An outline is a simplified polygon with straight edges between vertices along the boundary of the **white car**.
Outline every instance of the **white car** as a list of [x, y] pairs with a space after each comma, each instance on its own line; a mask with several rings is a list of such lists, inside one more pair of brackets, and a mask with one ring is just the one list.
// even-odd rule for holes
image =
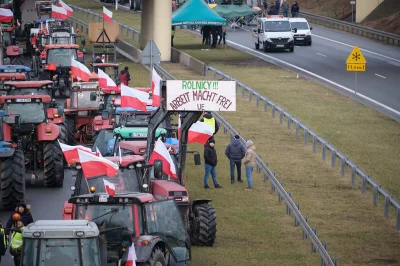
[[294, 34], [294, 43], [297, 44], [301, 44], [312, 45], [312, 35], [311, 33], [312, 27], [309, 26], [308, 21], [304, 18], [289, 18], [289, 21], [291, 25], [291, 28], [296, 28], [298, 32]]

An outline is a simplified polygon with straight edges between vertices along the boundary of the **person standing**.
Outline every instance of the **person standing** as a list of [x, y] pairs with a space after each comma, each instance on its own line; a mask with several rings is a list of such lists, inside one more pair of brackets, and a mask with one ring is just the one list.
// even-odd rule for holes
[[239, 135], [235, 135], [234, 139], [230, 142], [226, 148], [225, 153], [225, 154], [228, 158], [230, 161], [230, 166], [231, 184], [235, 183], [234, 173], [235, 167], [236, 165], [237, 171], [237, 180], [239, 183], [243, 183], [242, 179], [241, 178], [241, 161], [244, 157], [246, 153], [246, 150], [244, 146], [240, 141], [240, 137]]
[[221, 33], [219, 41], [218, 45], [219, 44], [221, 44], [221, 40], [223, 40], [223, 43], [225, 46], [226, 42], [226, 26], [221, 26]]
[[216, 48], [217, 41], [218, 37], [218, 31], [216, 26], [211, 26], [211, 30], [212, 40], [213, 38], [211, 48]]
[[7, 248], [6, 232], [5, 231], [0, 220], [0, 264], [1, 262], [1, 257], [5, 255]]
[[284, 17], [288, 17], [289, 7], [289, 3], [288, 5], [287, 0], [284, 0], [282, 4], [282, 8]]
[[270, 10], [269, 8], [268, 15], [275, 15], [275, 10], [276, 12], [275, 8], [275, 4], [273, 3], [271, 3]]
[[203, 122], [207, 124], [213, 128], [213, 133], [214, 131], [213, 137], [219, 130], [220, 125], [219, 124], [216, 120], [212, 115], [210, 111], [205, 111], [203, 118], [201, 118], [200, 122]]
[[12, 214], [7, 222], [6, 227], [7, 234], [9, 233], [8, 230], [12, 227], [15, 222], [13, 219], [13, 215], [15, 214], [19, 214], [20, 215], [20, 219], [24, 225], [29, 225], [29, 224], [34, 222], [32, 215], [29, 208], [27, 208], [27, 205], [23, 202], [22, 202], [18, 204], [14, 213]]
[[245, 166], [245, 170], [247, 182], [248, 182], [248, 187], [245, 189], [251, 191], [253, 187], [252, 177], [252, 173], [255, 165], [256, 153], [256, 148], [254, 144], [251, 140], [248, 140], [246, 143], [246, 147], [247, 149], [243, 162]]
[[10, 248], [10, 253], [13, 257], [15, 266], [20, 266], [21, 262], [22, 247], [23, 241], [22, 231], [24, 227], [23, 221], [19, 220], [16, 223], [15, 231], [13, 231], [11, 235]]
[[124, 70], [123, 69], [120, 73], [120, 76], [119, 76], [121, 84], [125, 84], [123, 85], [128, 86], [129, 82], [131, 79], [129, 71], [129, 68], [127, 67], [125, 67]]
[[206, 25], [204, 25], [201, 29], [201, 33], [203, 37], [203, 39], [202, 43], [208, 45], [210, 45], [210, 26]]
[[298, 1], [294, 1], [294, 3], [291, 7], [291, 11], [293, 19], [294, 17], [298, 17], [298, 15], [300, 8], [297, 2]]
[[205, 189], [209, 189], [208, 182], [208, 178], [210, 174], [211, 174], [215, 189], [216, 188], [223, 188], [222, 186], [218, 184], [216, 177], [216, 168], [218, 160], [217, 159], [217, 155], [216, 151], [214, 147], [215, 145], [215, 141], [212, 137], [207, 143], [205, 146], [204, 151], [205, 168], [204, 183], [204, 187]]
[[175, 26], [172, 26], [171, 33], [171, 47], [174, 47], [173, 42], [174, 37], [175, 33]]
[[279, 15], [281, 2], [280, 0], [276, 0], [275, 9], [275, 10], [276, 13], [274, 14]]

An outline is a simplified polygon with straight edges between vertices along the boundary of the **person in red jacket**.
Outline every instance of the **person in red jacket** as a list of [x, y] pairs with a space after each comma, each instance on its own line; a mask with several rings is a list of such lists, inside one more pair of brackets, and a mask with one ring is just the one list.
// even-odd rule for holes
[[127, 86], [128, 86], [130, 79], [131, 81], [129, 70], [128, 72], [128, 67], [125, 67], [124, 70], [121, 71], [120, 76], [120, 80], [121, 84], [123, 84]]

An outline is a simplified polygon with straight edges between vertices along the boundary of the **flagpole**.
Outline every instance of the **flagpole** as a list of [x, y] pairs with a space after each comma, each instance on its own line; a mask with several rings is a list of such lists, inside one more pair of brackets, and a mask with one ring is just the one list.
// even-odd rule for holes
[[102, 31], [103, 39], [103, 53], [105, 53], [105, 26], [104, 22], [105, 24], [104, 19], [104, 10], [103, 13], [103, 33]]
[[[91, 194], [89, 183], [88, 185], [88, 181], [86, 177], [82, 177], [85, 179], [87, 186], [89, 194], [90, 192]], [[82, 174], [83, 176], [83, 171]]]

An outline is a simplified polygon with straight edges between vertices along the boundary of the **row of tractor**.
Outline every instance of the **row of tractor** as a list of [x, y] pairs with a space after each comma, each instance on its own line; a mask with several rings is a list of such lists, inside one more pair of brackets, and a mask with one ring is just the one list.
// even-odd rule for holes
[[[191, 245], [213, 246], [216, 238], [216, 214], [208, 199], [191, 200], [184, 184], [184, 175], [189, 127], [201, 117], [202, 112], [180, 112], [180, 139], [177, 138], [177, 112], [168, 112], [163, 99], [159, 107], [152, 106], [151, 88], [134, 88], [150, 94], [145, 112], [131, 107], [121, 107], [121, 86], [119, 82], [119, 64], [94, 61], [90, 65], [92, 73], [89, 81], [83, 81], [72, 75], [71, 58], [84, 63], [85, 39], [81, 37], [81, 46], [76, 43], [77, 36], [69, 22], [50, 18], [41, 18], [31, 26], [29, 42], [33, 49], [31, 68], [20, 65], [0, 66], [1, 95], [0, 100], [1, 131], [0, 136], [1, 187], [2, 205], [9, 210], [25, 200], [25, 183], [38, 183], [43, 180], [45, 187], [63, 187], [64, 172], [70, 171], [75, 180], [71, 197], [64, 203], [63, 220], [39, 221], [26, 226], [23, 232], [24, 240], [22, 257], [23, 265], [55, 264], [72, 265], [127, 265], [133, 254], [136, 265], [147, 266], [187, 265], [191, 257]], [[64, 148], [77, 151], [85, 149], [80, 145], [89, 146], [95, 155], [118, 165], [118, 170], [114, 176], [101, 175], [92, 177], [85, 176], [83, 163], [79, 159], [69, 160], [63, 154]], [[161, 142], [169, 154], [171, 161], [150, 160], [156, 144]], [[115, 81], [116, 86], [111, 88], [99, 86], [99, 68]], [[166, 99], [166, 82], [161, 82], [161, 98]], [[46, 12], [46, 4], [41, 1], [38, 9], [42, 15]], [[105, 181], [114, 186], [114, 193], [109, 193]], [[195, 165], [200, 164], [200, 155], [195, 151]], [[177, 170], [173, 177], [168, 169], [172, 167]]]

